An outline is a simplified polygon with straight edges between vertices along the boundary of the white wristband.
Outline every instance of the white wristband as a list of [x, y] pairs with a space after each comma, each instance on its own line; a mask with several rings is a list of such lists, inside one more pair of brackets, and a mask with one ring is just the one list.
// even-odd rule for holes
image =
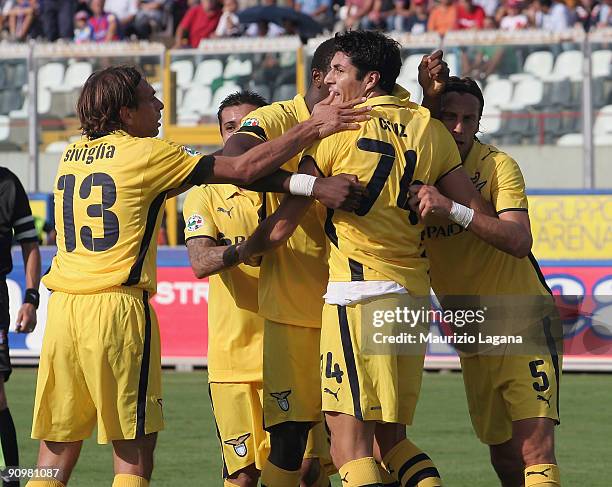
[[452, 206], [450, 211], [449, 218], [464, 228], [467, 228], [472, 221], [474, 214], [474, 210], [470, 208], [456, 202], [453, 202]]
[[305, 174], [294, 174], [290, 177], [289, 184], [289, 190], [292, 195], [304, 196], [308, 197], [312, 196], [314, 184], [317, 178], [313, 176]]

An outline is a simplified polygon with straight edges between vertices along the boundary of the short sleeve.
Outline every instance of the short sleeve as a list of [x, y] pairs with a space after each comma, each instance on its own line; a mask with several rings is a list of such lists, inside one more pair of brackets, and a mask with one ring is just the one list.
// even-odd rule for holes
[[205, 186], [197, 186], [188, 191], [183, 207], [183, 215], [185, 223], [185, 242], [191, 238], [209, 237], [216, 241], [218, 230], [213, 220], [213, 216], [212, 207], [210, 199], [212, 188]]
[[432, 119], [430, 123], [431, 131], [431, 145], [432, 149], [431, 154], [431, 181], [438, 182], [445, 176], [460, 166], [461, 166], [461, 158], [455, 142], [453, 138], [445, 127], [437, 120]]
[[150, 139], [152, 143], [151, 151], [148, 162], [147, 171], [145, 178], [150, 187], [155, 188], [159, 193], [181, 187], [187, 183], [189, 178], [192, 174], [200, 162], [204, 165], [207, 161], [205, 156], [189, 148], [158, 139]]
[[23, 242], [38, 241], [38, 238], [28, 198], [24, 188], [19, 180], [15, 175], [11, 174], [11, 178], [14, 186], [14, 201], [11, 218], [11, 224], [13, 228], [15, 241]]
[[528, 208], [528, 201], [526, 195], [524, 178], [517, 163], [512, 158], [503, 153], [503, 158], [500, 157], [500, 161], [496, 163], [496, 169], [491, 182], [491, 188], [492, 202], [498, 214], [507, 211], [526, 211]]
[[298, 121], [293, 113], [282, 103], [276, 103], [268, 106], [261, 107], [249, 113], [242, 121], [241, 126], [236, 133], [246, 134], [255, 137], [264, 142], [270, 140], [280, 137], [286, 131], [287, 127], [297, 125]]

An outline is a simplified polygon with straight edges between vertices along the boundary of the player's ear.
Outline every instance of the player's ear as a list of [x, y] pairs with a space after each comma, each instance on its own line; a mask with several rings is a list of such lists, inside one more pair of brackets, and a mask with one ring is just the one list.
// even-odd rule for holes
[[371, 71], [365, 74], [364, 80], [366, 84], [366, 91], [372, 91], [378, 84], [380, 80], [380, 73], [377, 71]]
[[323, 78], [323, 74], [317, 69], [312, 69], [311, 74], [312, 83], [318, 88], [320, 88], [324, 82]]

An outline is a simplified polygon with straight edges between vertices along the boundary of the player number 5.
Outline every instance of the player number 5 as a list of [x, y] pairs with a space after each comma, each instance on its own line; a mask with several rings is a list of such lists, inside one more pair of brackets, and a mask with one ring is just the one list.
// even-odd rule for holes
[[531, 376], [542, 381], [542, 385], [538, 382], [533, 382], [533, 387], [535, 391], [540, 392], [546, 391], [549, 387], [549, 380], [546, 373], [543, 371], [539, 371], [538, 367], [544, 364], [544, 360], [539, 359], [529, 362], [529, 366], [531, 371]]

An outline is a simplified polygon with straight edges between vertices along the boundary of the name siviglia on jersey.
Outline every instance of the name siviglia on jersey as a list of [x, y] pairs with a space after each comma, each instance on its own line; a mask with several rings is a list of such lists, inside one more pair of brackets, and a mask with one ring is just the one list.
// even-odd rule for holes
[[[263, 319], [258, 314], [258, 296], [259, 268], [242, 264], [209, 277], [208, 314], [208, 382], [262, 382]], [[240, 243], [250, 236], [258, 225], [262, 203], [259, 193], [243, 190], [228, 183], [194, 187], [189, 191], [183, 205], [183, 214], [185, 218], [185, 241], [195, 238], [210, 238], [221, 246]]]
[[[445, 219], [430, 218], [423, 234], [431, 268], [430, 272], [433, 290], [440, 295], [529, 295], [534, 296], [551, 294], [533, 254], [525, 258], [519, 259], [497, 249], [458, 225]], [[528, 211], [528, 202], [525, 191], [525, 183], [518, 165], [510, 156], [491, 145], [483, 144], [476, 139], [463, 166], [484, 199], [491, 202], [498, 214], [509, 211]]]
[[417, 216], [408, 208], [409, 184], [419, 181], [426, 184], [433, 184], [460, 166], [460, 157], [453, 139], [441, 123], [431, 118], [428, 110], [409, 101], [409, 93], [397, 84], [392, 95], [369, 98], [364, 105], [372, 106], [371, 119], [363, 123], [358, 131], [339, 132], [318, 142], [304, 153], [313, 158], [322, 176], [332, 176], [342, 173], [355, 174], [362, 183], [367, 183], [368, 197], [354, 213], [329, 211], [325, 226], [326, 233], [332, 245], [329, 260], [330, 281], [338, 282], [373, 280], [395, 281], [414, 295], [424, 296], [429, 294], [428, 263], [421, 240], [422, 225]]
[[[321, 327], [322, 300], [328, 278], [328, 269], [326, 264], [327, 244], [322, 226], [326, 209], [316, 201], [312, 208], [307, 212], [294, 233], [285, 244], [263, 258], [260, 270], [259, 303], [259, 314], [265, 318], [279, 323], [310, 327]], [[257, 109], [245, 117], [237, 133], [246, 134], [257, 138], [262, 141], [270, 140], [278, 137], [299, 123], [310, 118], [310, 113], [304, 99], [300, 94], [292, 100], [274, 103]], [[265, 193], [265, 214], [269, 215], [278, 208], [284, 195], [273, 193]], [[295, 156], [281, 167], [291, 172], [297, 172], [300, 156]]]
[[162, 216], [162, 209], [168, 192], [185, 184], [201, 159], [201, 155], [183, 147], [159, 139], [133, 137], [122, 131], [118, 131], [94, 140], [83, 139], [68, 146], [61, 158], [54, 188], [54, 211], [57, 234], [57, 253], [48, 272], [41, 280], [48, 289], [75, 294], [87, 294], [122, 285], [142, 288], [153, 294], [156, 290], [156, 240]]

